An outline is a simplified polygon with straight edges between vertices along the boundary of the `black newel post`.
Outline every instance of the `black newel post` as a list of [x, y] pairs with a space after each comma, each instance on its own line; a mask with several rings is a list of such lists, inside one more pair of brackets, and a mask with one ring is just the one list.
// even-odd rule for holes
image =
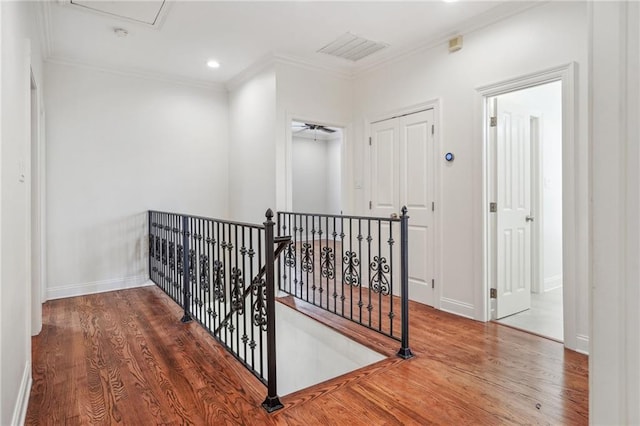
[[274, 247], [274, 231], [273, 212], [269, 208], [266, 213], [265, 234], [266, 291], [267, 331], [267, 341], [268, 393], [266, 398], [262, 405], [267, 412], [272, 412], [284, 407], [277, 394], [276, 352], [276, 337], [275, 306]]
[[407, 214], [408, 211], [406, 206], [402, 206], [401, 214], [402, 212], [400, 225], [401, 229], [401, 250], [400, 255], [401, 259], [401, 307], [402, 311], [401, 316], [402, 338], [401, 343], [401, 347], [397, 355], [402, 358], [407, 359], [413, 357], [413, 355], [409, 347], [409, 318], [408, 289], [408, 221], [409, 217]]
[[189, 289], [191, 281], [190, 271], [190, 267], [189, 263], [190, 259], [189, 252], [190, 252], [189, 245], [190, 232], [189, 231], [189, 219], [186, 215], [182, 217], [183, 239], [183, 300], [184, 314], [181, 320], [184, 324], [192, 320], [189, 310], [190, 302], [190, 293]]
[[147, 239], [147, 244], [149, 253], [148, 254], [148, 267], [149, 279], [151, 280], [152, 266], [151, 251], [151, 245], [156, 243], [154, 239], [152, 244], [150, 239], [153, 237], [152, 230], [152, 213], [150, 210], [148, 213], [148, 230], [149, 236]]

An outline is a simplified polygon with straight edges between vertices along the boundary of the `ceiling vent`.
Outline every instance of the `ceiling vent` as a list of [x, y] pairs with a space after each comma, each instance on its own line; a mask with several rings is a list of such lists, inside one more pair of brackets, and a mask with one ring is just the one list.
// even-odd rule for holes
[[68, 4], [83, 10], [119, 19], [146, 25], [151, 27], [158, 28], [162, 22], [168, 10], [167, 0], [129, 1], [105, 1], [83, 0], [67, 0]]
[[326, 54], [338, 57], [352, 61], [357, 61], [376, 52], [389, 46], [388, 44], [372, 41], [355, 35], [351, 33], [347, 32], [334, 41], [318, 50], [317, 52]]

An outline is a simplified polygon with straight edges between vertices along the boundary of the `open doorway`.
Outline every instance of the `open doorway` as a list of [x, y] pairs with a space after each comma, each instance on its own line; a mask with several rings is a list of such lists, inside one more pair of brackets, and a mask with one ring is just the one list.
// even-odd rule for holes
[[291, 124], [292, 144], [292, 208], [294, 212], [299, 212], [325, 214], [342, 214], [342, 168], [343, 130], [339, 128], [293, 120]]
[[491, 114], [489, 137], [489, 191], [495, 204], [491, 206], [490, 231], [493, 282], [495, 288], [492, 318], [500, 323], [559, 341], [564, 341], [563, 276], [563, 239], [562, 188], [563, 164], [562, 81], [553, 81], [527, 88], [511, 91], [487, 98], [487, 109]]

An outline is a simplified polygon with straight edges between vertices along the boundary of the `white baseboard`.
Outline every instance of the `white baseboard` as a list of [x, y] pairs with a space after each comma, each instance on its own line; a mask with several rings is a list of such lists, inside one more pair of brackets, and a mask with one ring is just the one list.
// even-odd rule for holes
[[562, 287], [563, 283], [563, 275], [561, 274], [557, 274], [557, 275], [545, 278], [544, 281], [544, 286], [543, 291], [545, 292], [553, 290], [557, 288]]
[[440, 309], [444, 311], [468, 318], [475, 319], [475, 307], [470, 304], [442, 297], [440, 300]]
[[12, 426], [21, 426], [25, 423], [32, 382], [31, 369], [31, 363], [27, 359], [26, 365], [25, 365], [21, 382], [16, 403], [14, 407], [11, 423]]
[[54, 287], [47, 289], [47, 296], [48, 300], [58, 299], [85, 295], [133, 288], [154, 285], [145, 274], [139, 276], [135, 276], [116, 279], [112, 279], [71, 285]]
[[576, 351], [583, 354], [588, 355], [589, 355], [589, 336], [581, 335], [577, 335], [576, 338]]

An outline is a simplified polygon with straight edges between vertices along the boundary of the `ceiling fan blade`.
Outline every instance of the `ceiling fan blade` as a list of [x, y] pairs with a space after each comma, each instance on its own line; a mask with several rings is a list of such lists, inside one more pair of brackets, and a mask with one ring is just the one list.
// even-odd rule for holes
[[329, 128], [328, 128], [324, 126], [317, 126], [317, 129], [328, 133], [332, 133], [336, 132], [336, 130]]

